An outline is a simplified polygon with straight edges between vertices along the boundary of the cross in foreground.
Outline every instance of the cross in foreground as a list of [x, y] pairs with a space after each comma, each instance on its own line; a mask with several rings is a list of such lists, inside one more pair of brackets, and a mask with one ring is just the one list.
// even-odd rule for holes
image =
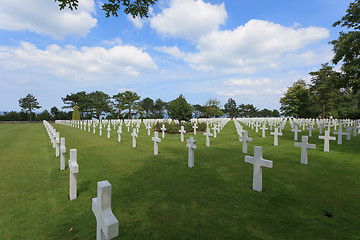
[[114, 215], [111, 210], [111, 184], [106, 180], [104, 181], [98, 182], [97, 187], [97, 198], [92, 198], [92, 210], [96, 218], [97, 224], [97, 235], [96, 240], [104, 240], [113, 238], [118, 236], [118, 231], [119, 225], [118, 221]]
[[254, 157], [249, 156], [245, 156], [245, 162], [253, 164], [253, 190], [261, 192], [262, 190], [262, 167], [272, 168], [273, 166], [273, 162], [269, 160], [263, 159], [262, 154], [263, 156], [263, 148], [255, 145], [254, 150]]

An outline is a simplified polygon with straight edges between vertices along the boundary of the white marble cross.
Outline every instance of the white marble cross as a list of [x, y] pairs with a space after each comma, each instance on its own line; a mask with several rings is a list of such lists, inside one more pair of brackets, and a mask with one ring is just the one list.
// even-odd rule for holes
[[118, 236], [119, 226], [118, 221], [112, 212], [111, 207], [111, 184], [106, 180], [97, 183], [97, 197], [92, 199], [92, 211], [96, 217], [97, 225], [97, 233], [96, 240], [104, 240], [111, 239]]
[[91, 128], [91, 122], [88, 122], [88, 131], [90, 134]]
[[165, 133], [166, 129], [164, 124], [163, 123], [161, 128], [162, 134], [162, 138], [165, 138]]
[[136, 139], [138, 136], [137, 132], [136, 134], [136, 130], [134, 127], [133, 132], [134, 133], [131, 133], [132, 138], [133, 136], [132, 141], [133, 139], [132, 143], [132, 147], [134, 147], [135, 149], [136, 145]]
[[96, 125], [94, 121], [93, 126], [93, 134], [95, 134], [96, 130]]
[[118, 134], [118, 142], [121, 142], [121, 138], [122, 130], [121, 124], [118, 128], [117, 132]]
[[210, 131], [210, 128], [208, 128], [207, 128], [205, 133], [204, 131], [204, 135], [206, 136], [206, 146], [209, 147], [210, 145], [210, 136], [214, 136], [213, 135]]
[[79, 167], [77, 161], [77, 150], [75, 149], [70, 149], [70, 159], [68, 164], [69, 166], [70, 172], [69, 170], [70, 176], [70, 187], [69, 196], [70, 200], [77, 198], [77, 174], [79, 171]]
[[262, 125], [260, 123], [256, 122], [255, 125], [256, 130], [255, 128], [257, 134], [258, 131], [258, 128]]
[[312, 130], [315, 130], [315, 128], [314, 128], [312, 123], [311, 122], [308, 128], [307, 128], [309, 131], [308, 137], [309, 135], [311, 138], [312, 134]]
[[84, 131], [86, 131], [87, 127], [87, 122], [88, 121], [84, 120], [84, 129], [83, 127]]
[[55, 145], [56, 151], [56, 157], [59, 157], [60, 153], [60, 133], [58, 132], [56, 132], [55, 143], [57, 144]]
[[249, 156], [245, 156], [245, 162], [253, 164], [253, 187], [252, 189], [256, 191], [262, 191], [262, 167], [272, 168], [273, 166], [273, 162], [269, 160], [263, 159], [263, 148], [255, 145], [254, 150], [254, 157]]
[[324, 152], [329, 152], [329, 140], [336, 140], [336, 137], [332, 137], [331, 138], [330, 133], [329, 131], [325, 131], [325, 135], [323, 136], [319, 136], [319, 139], [323, 139], [324, 141]]
[[265, 130], [269, 129], [267, 127], [266, 129], [266, 124], [264, 123], [262, 127], [259, 128], [262, 130], [262, 137], [265, 138]]
[[298, 139], [298, 132], [301, 132], [301, 130], [299, 130], [297, 125], [295, 124], [294, 128], [290, 130], [293, 132], [294, 132], [294, 140], [297, 141]]
[[351, 133], [353, 129], [353, 127], [352, 126], [348, 126], [345, 128], [347, 132], [347, 140], [351, 140]]
[[243, 131], [243, 136], [239, 136], [239, 141], [242, 141], [243, 142], [243, 146], [242, 151], [243, 153], [247, 153], [247, 141], [252, 141], [252, 138], [248, 137], [248, 133], [247, 131]]
[[151, 134], [150, 132], [151, 128], [150, 124], [146, 124], [146, 126], [145, 126], [148, 132], [148, 136], [152, 135]]
[[109, 122], [107, 129], [107, 134], [108, 132], [107, 136], [108, 140], [110, 138], [110, 134], [111, 130], [110, 124]]
[[308, 148], [313, 149], [317, 148], [315, 144], [309, 144], [308, 141], [308, 136], [302, 136], [302, 142], [296, 142], [295, 141], [294, 146], [299, 147], [301, 147], [301, 164], [307, 165], [308, 163], [308, 155], [307, 150]]
[[65, 138], [61, 138], [60, 151], [60, 170], [65, 170], [65, 155], [66, 151], [65, 142]]
[[269, 134], [274, 135], [274, 146], [278, 146], [278, 136], [282, 136], [282, 133], [279, 132], [277, 126], [274, 131], [275, 132], [272, 132]]
[[193, 166], [194, 168], [194, 150], [196, 147], [196, 140], [193, 139], [193, 137], [189, 137], [191, 138], [187, 139], [187, 143], [186, 147], [188, 147], [189, 148], [188, 153], [188, 167], [192, 168]]
[[196, 135], [196, 129], [199, 127], [195, 124], [197, 123], [195, 123], [192, 128], [194, 129], [194, 135]]
[[181, 133], [181, 142], [184, 142], [184, 133], [186, 133], [185, 129], [184, 131], [184, 126], [181, 126], [181, 130], [178, 131]]
[[213, 137], [216, 138], [217, 130], [216, 126], [214, 125], [213, 129], [212, 127], [213, 131]]
[[154, 137], [152, 137], [152, 141], [154, 141], [154, 155], [158, 155], [158, 143], [162, 141], [161, 140], [158, 136], [158, 132], [156, 130], [154, 133]]
[[342, 135], [346, 135], [348, 134], [342, 131], [342, 127], [340, 126], [337, 132], [335, 132], [333, 133], [337, 135], [337, 140], [338, 138], [337, 144], [340, 145], [342, 144]]
[[243, 127], [242, 125], [239, 125], [238, 129], [237, 127], [237, 132], [240, 138], [241, 136], [242, 138], [242, 133], [244, 132]]
[[357, 123], [355, 123], [352, 130], [353, 130], [353, 136], [356, 137], [357, 136], [357, 132], [359, 128], [356, 124]]
[[99, 125], [99, 135], [102, 136], [102, 127], [103, 129], [101, 122]]
[[319, 134], [322, 134], [322, 129], [325, 128], [322, 124], [319, 124], [318, 126], [319, 130]]

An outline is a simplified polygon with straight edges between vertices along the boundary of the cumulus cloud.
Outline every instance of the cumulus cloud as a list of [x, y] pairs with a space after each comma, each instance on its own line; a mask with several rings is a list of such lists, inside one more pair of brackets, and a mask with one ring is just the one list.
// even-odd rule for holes
[[197, 70], [210, 70], [216, 68], [222, 68], [227, 73], [253, 73], [258, 70], [271, 68], [275, 69], [279, 68], [278, 62], [286, 55], [299, 56], [305, 59], [311, 60], [315, 58], [312, 52], [301, 53], [300, 50], [310, 44], [329, 37], [329, 31], [324, 28], [315, 27], [299, 28], [296, 29], [267, 21], [257, 20], [251, 20], [244, 25], [232, 30], [218, 31], [214, 31], [205, 36], [202, 36], [198, 41], [196, 46], [197, 52], [184, 52], [176, 47], [163, 47], [158, 49], [184, 61]]
[[78, 81], [95, 81], [108, 80], [112, 81], [137, 76], [143, 71], [156, 70], [157, 66], [149, 54], [133, 46], [124, 46], [118, 45], [108, 49], [101, 47], [83, 47], [79, 49], [73, 46], [69, 45], [63, 48], [55, 44], [47, 46], [45, 50], [39, 49], [33, 44], [26, 42], [22, 42], [20, 47], [4, 49], [0, 52], [0, 67], [8, 71], [24, 71], [41, 73]]
[[141, 28], [145, 25], [144, 24], [142, 19], [138, 17], [135, 18], [134, 19], [132, 15], [127, 15], [127, 19], [132, 22], [132, 23], [135, 27], [135, 28], [139, 29], [143, 29]]
[[227, 16], [224, 3], [219, 5], [213, 5], [209, 3], [206, 3], [202, 0], [171, 0], [169, 7], [162, 10], [163, 11], [150, 19], [150, 26], [160, 34], [173, 37], [183, 38], [191, 40], [195, 40], [211, 32], [218, 30], [220, 25], [225, 23]]
[[19, 0], [11, 1], [1, 1], [0, 8], [0, 29], [11, 31], [19, 31], [26, 30], [37, 33], [49, 35], [56, 39], [62, 39], [64, 36], [73, 34], [77, 35], [84, 36], [97, 24], [97, 20], [92, 15], [95, 11], [95, 5], [94, 0], [80, 0], [78, 10], [72, 11], [67, 9], [60, 11], [57, 2], [45, 0]]
[[272, 82], [268, 79], [259, 79], [253, 80], [249, 78], [247, 79], [236, 79], [232, 78], [227, 80], [223, 83], [226, 85], [233, 86], [262, 86], [270, 84]]

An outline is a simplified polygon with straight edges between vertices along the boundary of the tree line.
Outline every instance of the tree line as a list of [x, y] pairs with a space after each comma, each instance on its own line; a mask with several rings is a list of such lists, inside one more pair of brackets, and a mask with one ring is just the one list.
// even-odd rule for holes
[[[329, 63], [324, 63], [318, 71], [310, 72], [311, 80], [311, 84], [306, 84], [305, 80], [299, 80], [291, 86], [280, 100], [281, 107], [280, 109], [284, 115], [298, 117], [323, 117], [345, 118], [360, 119], [360, 22], [360, 0], [357, 0], [350, 4], [346, 14], [342, 19], [334, 23], [333, 27], [339, 26], [344, 27], [349, 31], [346, 32], [340, 31], [338, 39], [329, 42], [333, 45], [334, 56], [331, 62], [333, 65]], [[340, 71], [334, 70], [334, 65], [341, 63]]]
[[73, 110], [76, 108], [79, 114], [79, 119], [85, 120], [88, 119], [99, 119], [103, 118], [112, 119], [129, 119], [133, 118], [148, 119], [150, 118], [155, 119], [169, 118], [188, 121], [192, 118], [233, 117], [280, 117], [279, 111], [266, 109], [260, 110], [251, 104], [237, 104], [231, 97], [223, 107], [218, 99], [210, 99], [203, 105], [197, 104], [191, 105], [182, 94], [177, 98], [169, 102], [158, 99], [154, 100], [148, 97], [140, 100], [141, 97], [135, 92], [129, 91], [122, 92], [112, 96], [100, 91], [90, 92], [80, 91], [80, 92], [68, 94], [62, 98], [64, 104], [63, 109], [71, 109], [67, 112], [63, 111], [54, 106], [50, 111], [46, 110], [38, 114], [34, 113], [34, 110], [42, 108], [34, 95], [29, 94], [25, 97], [19, 99], [20, 112], [11, 111], [0, 114], [0, 121], [34, 121], [48, 120], [46, 121], [56, 120], [73, 119]]

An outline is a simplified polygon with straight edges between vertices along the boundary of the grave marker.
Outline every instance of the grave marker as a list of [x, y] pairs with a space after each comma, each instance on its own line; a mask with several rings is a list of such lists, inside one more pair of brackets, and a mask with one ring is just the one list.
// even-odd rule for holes
[[263, 148], [255, 145], [254, 150], [254, 157], [249, 156], [245, 156], [245, 162], [253, 164], [253, 185], [252, 189], [261, 192], [262, 190], [262, 167], [272, 168], [273, 166], [273, 162], [269, 160], [263, 159]]
[[65, 155], [66, 151], [65, 142], [65, 138], [61, 138], [60, 151], [60, 170], [65, 170]]
[[154, 155], [158, 155], [158, 143], [162, 141], [161, 140], [158, 136], [158, 132], [156, 130], [154, 133], [154, 137], [152, 137], [152, 141], [154, 141]]
[[301, 147], [301, 164], [307, 165], [308, 163], [308, 155], [307, 150], [308, 148], [313, 149], [317, 148], [315, 144], [309, 144], [308, 141], [308, 136], [302, 136], [302, 142], [296, 142], [295, 141], [294, 146], [299, 147]]
[[188, 153], [188, 167], [193, 168], [194, 166], [194, 149], [197, 148], [196, 145], [196, 140], [193, 139], [193, 137], [189, 137], [191, 138], [187, 139], [187, 143], [186, 147], [188, 147], [189, 148]]
[[119, 225], [118, 221], [112, 212], [111, 207], [111, 184], [106, 180], [97, 183], [97, 197], [92, 199], [92, 210], [96, 218], [97, 224], [97, 233], [96, 240], [111, 239], [118, 236]]
[[70, 176], [70, 187], [69, 196], [70, 200], [77, 198], [77, 174], [79, 171], [79, 167], [77, 163], [77, 150], [75, 149], [70, 149], [70, 155], [69, 166], [70, 172], [69, 170]]
[[323, 139], [324, 141], [324, 152], [329, 152], [329, 140], [336, 140], [336, 137], [332, 137], [331, 138], [330, 133], [329, 131], [325, 131], [325, 135], [323, 136], [319, 136], [319, 139]]
[[282, 136], [282, 133], [279, 132], [277, 126], [274, 131], [275, 132], [272, 132], [269, 134], [274, 135], [274, 146], [278, 146], [278, 136]]
[[184, 131], [184, 126], [181, 126], [181, 130], [178, 131], [181, 133], [181, 142], [184, 142], [184, 133], [186, 133], [185, 129]]
[[209, 147], [210, 145], [210, 136], [214, 135], [211, 133], [209, 127], [208, 129], [207, 127], [206, 132], [204, 132], [204, 134], [206, 137], [206, 146]]
[[136, 134], [136, 130], [134, 127], [133, 132], [132, 134], [131, 132], [131, 136], [133, 137], [132, 141], [133, 139], [132, 143], [132, 147], [135, 148], [136, 146], [136, 139], [138, 136], [137, 132]]
[[247, 131], [243, 131], [243, 136], [239, 136], [239, 141], [242, 141], [243, 142], [243, 146], [242, 151], [243, 153], [247, 153], [247, 141], [252, 141], [252, 138], [248, 137], [248, 133]]

